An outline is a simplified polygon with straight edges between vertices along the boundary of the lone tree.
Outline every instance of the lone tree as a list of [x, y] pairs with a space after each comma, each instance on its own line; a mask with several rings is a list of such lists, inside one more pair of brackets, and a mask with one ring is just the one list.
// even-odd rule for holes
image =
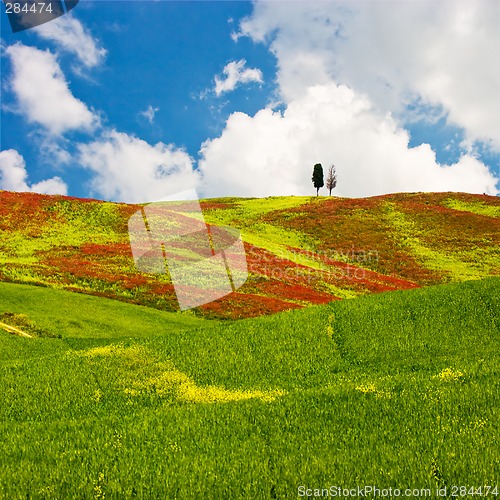
[[329, 168], [328, 173], [326, 180], [326, 187], [329, 191], [329, 195], [331, 196], [331, 194], [332, 190], [336, 187], [337, 183], [336, 167], [335, 167], [333, 163]]
[[319, 189], [324, 186], [324, 182], [323, 171], [322, 165], [319, 163], [314, 165], [314, 167], [312, 179], [313, 184], [317, 191], [317, 195], [318, 197]]

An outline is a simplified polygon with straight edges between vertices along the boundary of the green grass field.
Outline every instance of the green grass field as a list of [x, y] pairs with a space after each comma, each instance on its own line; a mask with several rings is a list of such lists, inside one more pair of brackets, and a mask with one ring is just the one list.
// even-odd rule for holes
[[272, 499], [298, 498], [300, 485], [309, 488], [376, 486], [380, 488], [432, 488], [459, 485], [477, 486], [499, 485], [499, 427], [500, 277], [374, 295], [239, 321], [210, 321], [185, 313], [171, 313], [111, 300], [42, 287], [0, 283], [0, 313], [23, 314], [47, 336], [21, 338], [0, 330], [0, 495], [1, 499], [144, 498]]

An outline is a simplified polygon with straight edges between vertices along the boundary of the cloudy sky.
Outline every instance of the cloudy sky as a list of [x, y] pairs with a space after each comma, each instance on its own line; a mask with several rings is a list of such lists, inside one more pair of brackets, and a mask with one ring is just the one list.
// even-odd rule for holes
[[131, 202], [152, 201], [195, 187], [201, 197], [236, 196], [313, 195], [312, 174], [313, 164], [336, 165], [338, 174], [337, 196], [366, 196], [405, 191], [457, 191], [500, 194], [500, 66], [497, 61], [500, 44], [500, 1], [351, 0], [347, 2], [266, 0], [251, 2], [95, 1], [81, 0], [71, 13], [36, 28], [13, 34], [2, 3], [1, 36], [1, 127], [0, 188]]

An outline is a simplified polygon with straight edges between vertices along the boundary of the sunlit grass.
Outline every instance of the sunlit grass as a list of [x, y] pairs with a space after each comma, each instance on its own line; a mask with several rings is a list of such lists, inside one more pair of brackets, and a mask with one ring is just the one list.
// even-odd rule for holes
[[484, 203], [476, 202], [467, 202], [457, 199], [450, 198], [450, 199], [444, 201], [443, 204], [445, 206], [452, 209], [462, 211], [466, 211], [481, 215], [492, 217], [500, 217], [500, 205], [488, 205]]
[[485, 252], [480, 248], [457, 251], [433, 248], [423, 243], [422, 238], [425, 230], [407, 215], [397, 210], [393, 203], [386, 203], [384, 218], [393, 228], [394, 232], [393, 236], [402, 247], [409, 249], [414, 256], [421, 261], [422, 265], [430, 270], [437, 271], [448, 277], [449, 281], [456, 282], [467, 280], [476, 280], [486, 277], [499, 266], [500, 251], [493, 249], [489, 252]]

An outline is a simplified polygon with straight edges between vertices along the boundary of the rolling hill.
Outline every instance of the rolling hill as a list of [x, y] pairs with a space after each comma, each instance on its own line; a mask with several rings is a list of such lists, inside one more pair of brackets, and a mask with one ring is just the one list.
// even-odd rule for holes
[[[356, 199], [301, 197], [275, 197], [263, 199], [245, 199], [231, 198], [202, 200], [201, 205], [207, 224], [230, 226], [240, 230], [245, 244], [249, 273], [248, 281], [233, 294], [192, 310], [198, 316], [219, 319], [234, 319], [256, 316], [378, 292], [479, 279], [500, 274], [500, 199], [495, 197], [452, 193], [408, 193]], [[140, 206], [64, 197], [2, 191], [0, 195], [0, 281], [30, 283], [107, 297], [168, 311], [178, 310], [174, 289], [168, 276], [140, 273], [134, 265], [127, 229], [128, 219]], [[189, 216], [194, 209], [191, 203], [177, 206], [179, 213]]]

